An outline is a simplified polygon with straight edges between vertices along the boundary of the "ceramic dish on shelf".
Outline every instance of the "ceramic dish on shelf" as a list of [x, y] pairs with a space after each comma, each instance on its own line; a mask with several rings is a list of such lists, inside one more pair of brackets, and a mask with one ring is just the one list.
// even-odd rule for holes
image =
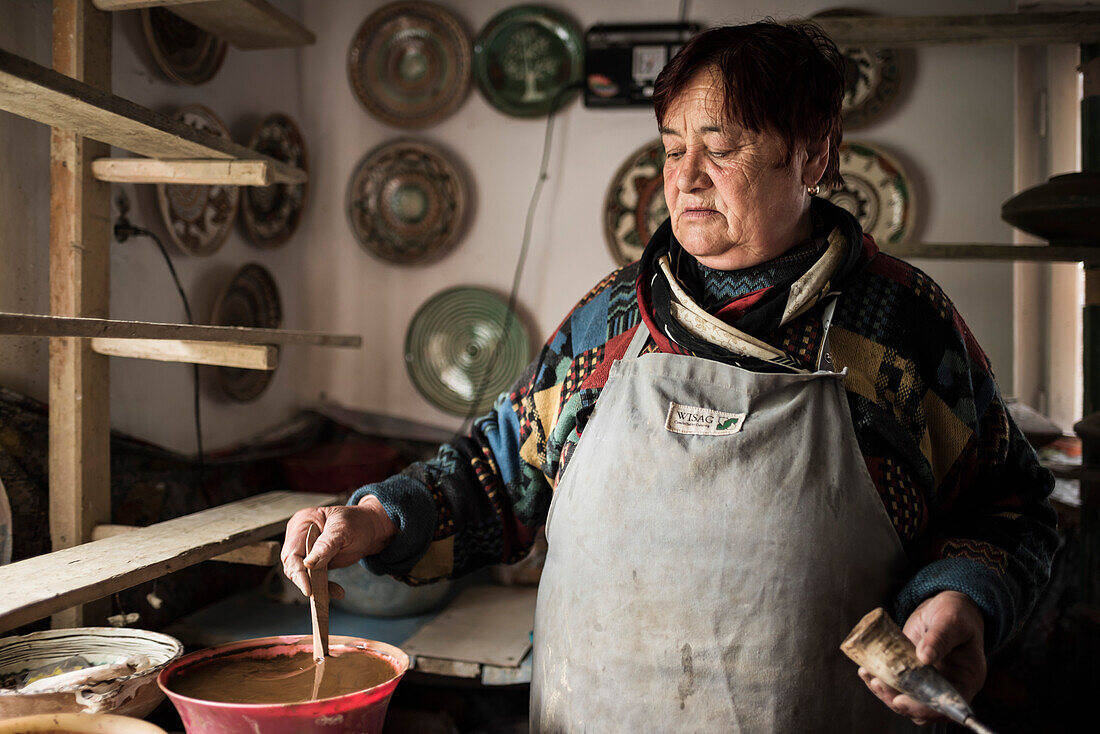
[[906, 241], [913, 230], [915, 208], [911, 186], [907, 177], [898, 163], [878, 147], [865, 142], [845, 141], [839, 147], [840, 172], [844, 180], [843, 186], [837, 189], [822, 191], [822, 196], [853, 214], [859, 220], [864, 232], [871, 235], [880, 247]]
[[[240, 187], [231, 185], [171, 184], [157, 183], [156, 189], [159, 208], [166, 228], [173, 242], [185, 252], [192, 255], [211, 255], [223, 245], [237, 214], [240, 197]], [[173, 118], [204, 132], [229, 140], [230, 136], [227, 128], [212, 111], [201, 105], [188, 105], [176, 110]]]
[[210, 80], [217, 72], [223, 63], [227, 48], [226, 42], [165, 9], [154, 7], [141, 9], [144, 34], [151, 54], [158, 67], [170, 80], [179, 84], [195, 86]]
[[456, 167], [441, 150], [422, 142], [403, 140], [382, 145], [369, 152], [355, 168], [348, 185], [346, 203], [350, 226], [358, 241], [370, 252], [380, 258], [398, 264], [421, 264], [437, 260], [448, 252], [457, 242], [465, 217], [466, 196], [464, 183]]
[[526, 365], [530, 356], [530, 342], [526, 329], [514, 314], [509, 315], [507, 303], [490, 291], [481, 288], [460, 286], [442, 291], [431, 298], [418, 309], [408, 328], [405, 344], [406, 367], [413, 384], [424, 398], [444, 411], [463, 416], [488, 410], [500, 392], [508, 388]]
[[[479, 88], [489, 103], [506, 114], [519, 117], [534, 117], [549, 114], [552, 105], [560, 108], [578, 93], [583, 70], [584, 49], [579, 30], [565, 15], [546, 7], [537, 5], [522, 5], [507, 9], [492, 18], [479, 33], [474, 46], [474, 75]], [[571, 86], [575, 87], [567, 92], [562, 91]]]
[[[230, 281], [217, 299], [214, 309], [212, 323], [219, 326], [233, 326], [267, 328], [280, 328], [282, 321], [282, 310], [280, 296], [273, 277], [267, 269], [257, 263], [250, 263], [241, 267]], [[274, 375], [274, 370], [260, 370], [226, 367], [218, 367], [218, 380], [227, 395], [236, 402], [249, 402], [258, 398], [270, 383]]]
[[614, 259], [618, 265], [624, 265], [639, 259], [652, 234], [669, 215], [664, 195], [663, 182], [664, 149], [661, 140], [657, 139], [637, 149], [629, 156], [616, 173], [607, 191], [604, 208], [604, 229], [606, 238]]
[[363, 22], [353, 40], [348, 55], [348, 78], [358, 99], [372, 115], [388, 124], [399, 127], [420, 127], [439, 121], [454, 112], [465, 98], [469, 88], [471, 72], [471, 44], [468, 36], [456, 17], [448, 10], [429, 2], [395, 2], [384, 6], [373, 13]]
[[[249, 239], [257, 246], [267, 248], [276, 247], [286, 242], [293, 234], [299, 224], [307, 193], [307, 184], [278, 184], [244, 187], [240, 213]], [[294, 121], [285, 114], [275, 113], [263, 120], [251, 137], [248, 146], [264, 155], [287, 163], [308, 172], [308, 163], [303, 136]]]
[[[843, 127], [845, 131], [857, 129], [869, 125], [877, 120], [895, 103], [903, 77], [900, 69], [898, 52], [890, 48], [840, 47], [844, 62], [845, 92], [842, 104]], [[815, 13], [814, 18], [857, 16], [861, 17], [877, 15], [871, 12], [848, 8], [838, 8]]]

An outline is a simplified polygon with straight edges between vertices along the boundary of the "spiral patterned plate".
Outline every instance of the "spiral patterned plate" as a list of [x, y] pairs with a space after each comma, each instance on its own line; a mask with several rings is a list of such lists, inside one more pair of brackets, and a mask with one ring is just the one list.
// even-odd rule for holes
[[669, 216], [663, 188], [664, 149], [661, 140], [657, 139], [634, 151], [615, 174], [607, 193], [604, 209], [604, 229], [608, 244], [616, 263], [621, 266], [639, 259], [652, 234]]
[[421, 127], [441, 120], [456, 110], [468, 92], [471, 74], [471, 44], [468, 36], [455, 16], [440, 6], [427, 2], [395, 2], [384, 6], [369, 16], [360, 27], [350, 47], [348, 58], [349, 80], [358, 99], [371, 114], [386, 123], [400, 127]]
[[479, 88], [489, 103], [508, 115], [520, 117], [546, 116], [554, 105], [559, 108], [579, 92], [579, 85], [567, 93], [562, 90], [579, 83], [583, 70], [584, 48], [578, 27], [561, 13], [541, 5], [523, 5], [507, 9], [492, 18], [479, 33], [474, 46], [474, 75]]
[[155, 7], [142, 9], [142, 23], [145, 37], [151, 53], [158, 67], [170, 80], [183, 85], [196, 85], [206, 82], [214, 76], [223, 63], [227, 48], [226, 42], [165, 9]]
[[350, 225], [357, 239], [371, 253], [385, 260], [400, 264], [421, 264], [437, 260], [448, 252], [458, 240], [465, 217], [465, 185], [455, 165], [439, 150], [424, 143], [405, 140], [382, 145], [366, 155], [353, 172], [347, 191], [347, 209]]
[[[157, 183], [156, 190], [160, 212], [170, 237], [176, 245], [189, 254], [203, 256], [213, 254], [223, 245], [238, 211], [241, 187], [229, 185], [186, 185]], [[200, 105], [188, 105], [177, 110], [173, 117], [197, 129], [230, 140], [230, 134], [218, 117], [209, 109]]]
[[[840, 50], [844, 60], [845, 92], [842, 104], [842, 118], [844, 131], [848, 131], [871, 125], [895, 103], [903, 77], [900, 68], [898, 52], [890, 48], [841, 47]], [[848, 8], [837, 8], [814, 14], [814, 18], [843, 17], [862, 17], [876, 15], [870, 12]]]
[[[292, 235], [299, 224], [307, 192], [307, 184], [277, 184], [247, 187], [243, 188], [242, 218], [250, 240], [259, 247], [270, 248], [284, 244]], [[307, 156], [303, 137], [299, 129], [292, 119], [282, 113], [275, 113], [266, 118], [255, 131], [249, 143], [249, 147], [267, 156], [308, 171]]]
[[859, 221], [865, 233], [870, 234], [879, 246], [905, 242], [913, 229], [915, 207], [909, 180], [897, 162], [877, 147], [865, 142], [846, 141], [839, 146], [840, 172], [845, 182], [841, 188], [821, 192], [823, 197], [853, 214]]
[[406, 367], [413, 383], [423, 397], [444, 411], [464, 416], [472, 412], [480, 413], [490, 408], [499, 393], [509, 387], [530, 360], [530, 342], [526, 329], [514, 314], [509, 316], [507, 304], [492, 292], [477, 287], [455, 287], [438, 293], [423, 304], [413, 317], [406, 335], [405, 350]]
[[[279, 328], [282, 322], [281, 300], [274, 279], [268, 270], [256, 263], [250, 263], [241, 267], [221, 293], [214, 307], [213, 325], [267, 328]], [[259, 370], [225, 367], [218, 367], [218, 380], [227, 395], [236, 402], [250, 402], [259, 397], [274, 377], [274, 370]]]

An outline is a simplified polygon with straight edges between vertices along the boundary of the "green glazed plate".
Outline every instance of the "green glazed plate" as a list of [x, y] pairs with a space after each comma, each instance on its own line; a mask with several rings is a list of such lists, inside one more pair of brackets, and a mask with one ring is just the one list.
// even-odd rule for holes
[[664, 148], [660, 139], [656, 139], [633, 152], [618, 170], [609, 187], [604, 205], [604, 231], [614, 259], [619, 266], [638, 260], [653, 233], [669, 216], [663, 189]]
[[397, 264], [421, 264], [437, 260], [450, 251], [458, 240], [465, 216], [466, 196], [464, 183], [455, 165], [438, 149], [418, 141], [402, 140], [380, 146], [366, 155], [353, 172], [347, 191], [347, 209], [350, 225], [358, 241], [375, 256]]
[[490, 291], [481, 288], [461, 286], [445, 290], [432, 297], [418, 309], [408, 328], [405, 345], [406, 368], [414, 385], [423, 397], [444, 411], [461, 416], [484, 411], [491, 407], [499, 393], [508, 388], [519, 375], [530, 359], [530, 341], [526, 329], [514, 314], [510, 315], [506, 302]]
[[474, 76], [480, 90], [490, 104], [507, 114], [519, 117], [536, 117], [549, 114], [552, 104], [559, 108], [579, 93], [579, 88], [559, 94], [566, 87], [577, 84], [582, 77], [584, 51], [579, 29], [563, 14], [539, 5], [524, 5], [508, 9], [493, 17], [479, 33], [474, 46]]
[[906, 175], [898, 163], [878, 147], [865, 142], [847, 141], [839, 145], [840, 172], [844, 180], [843, 187], [822, 192], [822, 196], [856, 216], [864, 232], [871, 235], [879, 246], [906, 242], [913, 230], [914, 208], [912, 188]]

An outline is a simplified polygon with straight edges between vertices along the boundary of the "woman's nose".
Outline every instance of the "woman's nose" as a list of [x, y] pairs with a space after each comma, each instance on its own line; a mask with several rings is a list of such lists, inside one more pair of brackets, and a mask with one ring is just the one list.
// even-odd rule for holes
[[680, 160], [677, 172], [677, 186], [681, 192], [688, 192], [706, 188], [710, 185], [710, 179], [706, 172], [704, 157], [697, 151], [686, 151]]

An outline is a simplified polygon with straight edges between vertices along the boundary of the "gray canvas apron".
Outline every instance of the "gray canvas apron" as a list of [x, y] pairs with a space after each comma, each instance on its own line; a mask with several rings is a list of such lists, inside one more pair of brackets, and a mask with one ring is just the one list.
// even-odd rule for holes
[[673, 732], [771, 733], [908, 731], [912, 725], [891, 712], [868, 691], [837, 646], [865, 612], [887, 603], [906, 577], [908, 561], [866, 468], [855, 438], [841, 373], [760, 374], [712, 361], [674, 354], [639, 354], [649, 333], [643, 323], [623, 360], [616, 363], [552, 501], [546, 528], [549, 548], [538, 594], [531, 699], [531, 730], [537, 734]]

